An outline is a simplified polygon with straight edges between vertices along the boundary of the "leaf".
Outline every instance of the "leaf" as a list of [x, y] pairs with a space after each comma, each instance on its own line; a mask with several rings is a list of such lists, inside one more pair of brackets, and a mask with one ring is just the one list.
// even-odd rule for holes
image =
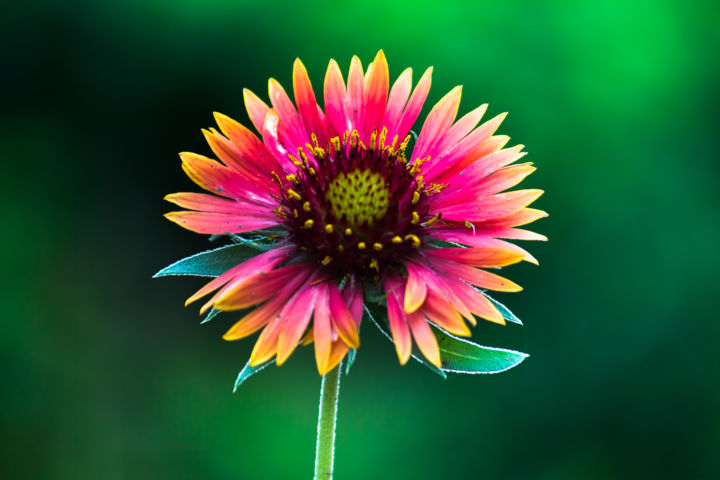
[[[350, 368], [353, 364], [355, 361], [357, 353], [357, 349], [349, 349], [346, 368], [345, 369], [345, 375], [349, 374], [350, 370]], [[358, 334], [360, 329], [358, 325]]]
[[249, 361], [239, 373], [234, 385], [233, 392], [234, 394], [238, 388], [246, 379], [262, 370], [271, 364], [275, 363], [275, 358], [274, 358], [266, 362], [256, 366], [250, 366]]
[[487, 374], [503, 372], [521, 363], [529, 355], [516, 351], [499, 348], [482, 346], [461, 338], [456, 337], [431, 324], [439, 345], [443, 367], [444, 371], [459, 373], [478, 374]]
[[218, 310], [214, 308], [211, 308], [211, 309], [207, 314], [203, 320], [202, 319], [201, 324], [205, 324], [211, 320], [220, 313], [221, 313], [221, 310]]
[[[387, 338], [394, 344], [394, 341], [391, 335], [374, 317], [369, 308], [367, 304], [364, 307], [368, 317], [371, 322], [380, 330], [383, 335]], [[417, 355], [413, 353], [412, 358], [421, 363], [445, 379], [448, 378], [444, 371], [438, 368], [434, 365], [426, 361], [421, 355]]]
[[347, 363], [346, 368], [345, 375], [349, 374], [350, 370], [350, 368], [353, 364], [355, 360], [357, 354], [357, 350], [355, 349], [350, 349], [348, 355]]
[[515, 315], [504, 305], [498, 301], [491, 297], [483, 290], [477, 289], [481, 293], [489, 300], [491, 301], [501, 314], [505, 320], [516, 324], [523, 325], [522, 321]]
[[216, 249], [203, 252], [182, 259], [157, 272], [152, 278], [174, 275], [179, 276], [193, 276], [216, 277], [235, 266], [256, 255], [256, 253], [244, 245], [228, 245]]

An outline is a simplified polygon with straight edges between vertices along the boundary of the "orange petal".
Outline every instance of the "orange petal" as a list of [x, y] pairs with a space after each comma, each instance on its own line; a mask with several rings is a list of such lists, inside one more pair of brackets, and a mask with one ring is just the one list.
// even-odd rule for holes
[[223, 339], [230, 341], [236, 340], [247, 337], [269, 323], [280, 311], [284, 303], [285, 299], [276, 298], [256, 308], [247, 314], [236, 323], [223, 335]]
[[312, 330], [315, 343], [315, 356], [318, 369], [321, 375], [329, 371], [328, 364], [329, 366], [332, 338], [332, 332], [329, 306], [328, 289], [325, 283], [318, 284], [318, 296], [315, 307]]
[[427, 359], [431, 363], [441, 369], [441, 360], [439, 348], [437, 341], [430, 327], [424, 317], [417, 313], [408, 315], [408, 323], [413, 336], [421, 352]]
[[404, 309], [407, 314], [412, 313], [419, 309], [425, 300], [427, 293], [427, 285], [420, 271], [411, 263], [406, 264], [408, 276], [405, 288], [404, 305]]

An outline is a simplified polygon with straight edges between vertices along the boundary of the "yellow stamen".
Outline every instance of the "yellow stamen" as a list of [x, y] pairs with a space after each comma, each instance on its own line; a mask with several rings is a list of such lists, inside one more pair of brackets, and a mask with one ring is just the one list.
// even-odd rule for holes
[[325, 228], [326, 233], [330, 234], [333, 233], [334, 229], [333, 225], [331, 224], [327, 224], [326, 223]]
[[370, 261], [369, 267], [375, 269], [379, 274], [379, 265], [376, 259], [374, 258]]
[[337, 247], [338, 252], [343, 252], [344, 250], [344, 246], [342, 245], [338, 245], [338, 249]]
[[287, 189], [287, 195], [292, 199], [297, 200], [301, 200], [302, 197], [296, 192], [295, 191], [291, 189]]
[[359, 250], [365, 250], [366, 248], [366, 244], [363, 242], [359, 242], [357, 246]]
[[418, 213], [416, 211], [412, 211], [412, 215], [411, 224], [415, 225], [415, 224], [419, 223], [420, 218]]
[[322, 265], [327, 265], [332, 262], [332, 258], [328, 256], [325, 256], [322, 261], [321, 260]]
[[297, 184], [298, 182], [297, 177], [293, 174], [288, 174], [290, 175], [286, 175], [286, 179], [294, 184]]
[[302, 207], [304, 211], [309, 212], [310, 212], [311, 208], [310, 206], [310, 202], [309, 201], [305, 201], [307, 202], [304, 202]]
[[304, 226], [306, 229], [310, 229], [312, 228], [314, 224], [314, 220], [313, 219], [309, 219], [305, 221]]
[[412, 205], [416, 205], [419, 202], [420, 198], [420, 194], [418, 191], [414, 191], [416, 192], [413, 192], [412, 202]]
[[400, 236], [394, 236], [391, 241], [392, 241], [393, 244], [400, 244], [404, 241], [403, 240]]
[[380, 243], [375, 242], [373, 245], [373, 249], [376, 251], [381, 251], [383, 249], [383, 245]]
[[417, 248], [420, 246], [421, 242], [419, 238], [415, 235], [414, 234], [410, 234], [405, 236], [405, 240], [407, 241], [411, 241], [412, 242], [412, 246], [413, 248]]
[[348, 235], [352, 235], [353, 232], [352, 231], [350, 228], [346, 228], [344, 234], [350, 236]]
[[434, 215], [433, 217], [422, 224], [420, 224], [424, 227], [426, 227], [430, 226], [440, 219], [441, 215], [441, 213]]

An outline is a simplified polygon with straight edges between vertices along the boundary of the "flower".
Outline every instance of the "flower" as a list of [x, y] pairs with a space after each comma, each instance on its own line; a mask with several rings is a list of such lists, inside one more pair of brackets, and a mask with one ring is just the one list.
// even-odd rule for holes
[[274, 359], [282, 365], [300, 343], [313, 343], [318, 370], [324, 375], [360, 344], [358, 330], [366, 302], [379, 301], [383, 306], [401, 365], [409, 360], [414, 342], [427, 361], [440, 368], [443, 362], [431, 324], [454, 335], [471, 336], [467, 323], [475, 325], [477, 317], [503, 324], [505, 319], [482, 290], [513, 292], [521, 289], [517, 284], [484, 269], [502, 267], [524, 260], [537, 263], [531, 254], [506, 240], [545, 240], [543, 236], [517, 227], [547, 215], [527, 206], [543, 193], [534, 189], [505, 192], [535, 170], [531, 163], [512, 164], [525, 155], [522, 145], [504, 148], [510, 137], [495, 134], [505, 113], [477, 126], [488, 105], [480, 106], [456, 121], [462, 89], [456, 86], [430, 110], [410, 154], [411, 131], [430, 89], [432, 68], [427, 69], [413, 90], [411, 69], [405, 69], [390, 89], [388, 63], [381, 50], [364, 74], [359, 58], [353, 56], [346, 84], [335, 60], [330, 61], [324, 81], [324, 112], [318, 104], [305, 67], [296, 59], [293, 70], [294, 104], [276, 79], [269, 79], [270, 107], [246, 88], [244, 98], [249, 117], [260, 136], [223, 114], [214, 114], [220, 129], [202, 131], [218, 161], [193, 153], [180, 153], [183, 169], [194, 182], [211, 193], [175, 193], [165, 198], [187, 210], [165, 214], [168, 219], [196, 233], [261, 237], [265, 251], [226, 270], [188, 299], [187, 304], [215, 292], [202, 308], [223, 311], [244, 310], [244, 315], [223, 337], [233, 341], [262, 330], [250, 357], [251, 367]]

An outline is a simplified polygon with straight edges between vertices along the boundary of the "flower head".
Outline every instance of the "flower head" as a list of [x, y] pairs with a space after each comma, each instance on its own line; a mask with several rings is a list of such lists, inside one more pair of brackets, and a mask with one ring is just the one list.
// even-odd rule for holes
[[188, 303], [215, 292], [201, 310], [244, 310], [244, 315], [223, 337], [231, 341], [261, 331], [249, 360], [253, 366], [275, 359], [281, 365], [300, 343], [314, 343], [318, 369], [322, 375], [336, 366], [350, 350], [359, 347], [359, 328], [365, 303], [378, 302], [385, 311], [401, 364], [411, 356], [413, 340], [427, 361], [440, 368], [443, 361], [432, 325], [452, 334], [468, 337], [477, 317], [503, 324], [505, 318], [483, 290], [518, 291], [520, 286], [484, 269], [502, 267], [524, 260], [537, 263], [527, 251], [505, 240], [544, 240], [543, 236], [517, 227], [547, 215], [527, 206], [543, 193], [539, 190], [507, 191], [535, 169], [530, 163], [513, 164], [524, 155], [521, 145], [504, 149], [509, 137], [494, 134], [505, 114], [478, 125], [486, 109], [485, 104], [456, 121], [462, 88], [451, 89], [430, 111], [415, 142], [410, 133], [430, 89], [432, 68], [426, 71], [413, 90], [410, 69], [405, 70], [390, 88], [388, 65], [381, 50], [364, 74], [359, 58], [353, 57], [346, 83], [335, 60], [330, 61], [324, 81], [324, 110], [319, 107], [304, 65], [297, 59], [293, 70], [294, 104], [277, 81], [269, 80], [270, 107], [249, 90], [243, 91], [248, 114], [260, 137], [223, 114], [214, 115], [220, 129], [203, 132], [218, 161], [192, 153], [181, 153], [183, 168], [191, 179], [212, 194], [178, 193], [165, 198], [188, 210], [168, 213], [167, 218], [192, 231], [208, 234], [229, 234], [242, 241], [252, 237], [260, 253], [226, 270], [188, 299]]

